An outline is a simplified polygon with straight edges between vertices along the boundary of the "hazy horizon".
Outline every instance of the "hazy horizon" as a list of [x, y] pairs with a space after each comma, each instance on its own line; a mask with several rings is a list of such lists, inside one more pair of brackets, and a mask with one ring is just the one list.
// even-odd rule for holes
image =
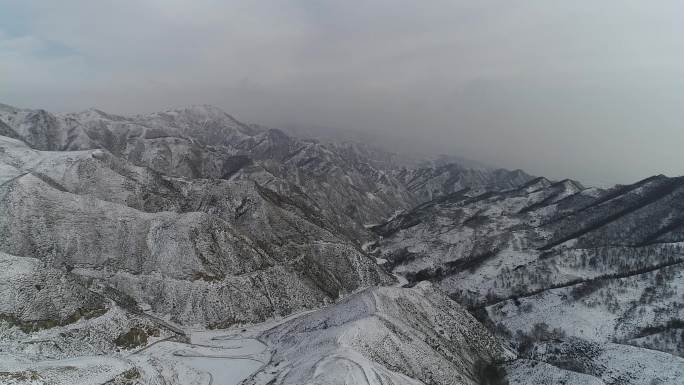
[[572, 2], [435, 1], [430, 3], [401, 1], [357, 1], [341, 2], [285, 1], [268, 4], [244, 1], [130, 1], [102, 2], [72, 1], [54, 2], [0, 0], [0, 103], [56, 111], [78, 111], [93, 107], [115, 114], [142, 113], [195, 104], [214, 104], [242, 121], [277, 127], [324, 127], [365, 134], [396, 150], [450, 154], [500, 167], [522, 170], [556, 179], [571, 178], [593, 185], [627, 184], [654, 174], [684, 175], [684, 127], [684, 22], [684, 4], [672, 0], [655, 3], [634, 1]]

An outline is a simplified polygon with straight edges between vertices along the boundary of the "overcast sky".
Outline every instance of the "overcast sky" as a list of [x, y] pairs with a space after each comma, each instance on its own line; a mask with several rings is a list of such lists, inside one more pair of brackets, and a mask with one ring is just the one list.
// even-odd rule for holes
[[408, 141], [414, 150], [450, 153], [487, 163], [557, 178], [570, 177], [594, 184], [629, 182], [657, 173], [684, 175], [684, 4], [680, 1], [587, 0], [583, 1], [540, 0], [404, 1], [345, 0], [341, 1], [246, 1], [174, 0], [61, 1], [0, 0], [0, 103], [59, 111], [77, 111], [93, 106], [112, 113], [140, 113], [193, 104], [215, 104], [242, 120], [275, 126], [298, 125], [358, 130]]

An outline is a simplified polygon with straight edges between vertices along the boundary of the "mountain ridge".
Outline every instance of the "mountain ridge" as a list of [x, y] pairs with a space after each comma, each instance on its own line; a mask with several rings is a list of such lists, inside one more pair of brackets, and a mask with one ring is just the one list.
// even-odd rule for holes
[[[673, 385], [684, 373], [681, 299], [684, 295], [684, 185], [681, 178], [654, 176], [630, 185], [606, 189], [588, 188], [570, 179], [555, 181], [518, 171], [473, 167], [440, 159], [406, 165], [399, 156], [358, 143], [330, 143], [294, 137], [284, 131], [242, 123], [218, 108], [202, 105], [128, 117], [113, 115], [96, 109], [60, 114], [1, 105], [0, 110], [0, 263], [9, 266], [0, 289], [3, 298], [19, 298], [19, 302], [0, 302], [0, 353], [11, 364], [0, 364], [0, 382], [7, 373], [61, 383], [49, 367], [51, 360], [74, 360], [95, 354], [78, 365], [77, 373], [106, 372], [113, 384], [200, 383], [204, 377], [193, 368], [184, 373], [188, 350], [225, 348], [214, 340], [193, 346], [193, 328], [216, 329], [260, 340], [266, 350], [248, 358], [265, 364], [245, 380], [246, 384], [331, 383], [426, 384], [459, 382], [466, 384], [538, 384], [561, 380], [567, 383], [642, 384], [647, 377]], [[641, 372], [630, 365], [641, 355], [646, 366]], [[289, 316], [270, 330], [258, 326]]]

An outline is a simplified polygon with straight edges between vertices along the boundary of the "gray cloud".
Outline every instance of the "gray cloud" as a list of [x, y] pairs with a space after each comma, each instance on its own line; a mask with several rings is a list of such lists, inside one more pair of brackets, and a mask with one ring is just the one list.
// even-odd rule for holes
[[414, 150], [447, 152], [485, 162], [558, 178], [572, 177], [592, 183], [628, 182], [655, 173], [684, 174], [684, 126], [684, 22], [684, 5], [677, 1], [482, 1], [283, 1], [271, 2], [245, 1], [40, 1], [0, 2], [0, 102], [60, 111], [79, 110], [93, 106], [116, 113], [138, 113], [197, 103], [215, 104], [242, 119], [276, 126], [290, 124], [347, 128], [387, 136], [388, 147], [407, 140]]

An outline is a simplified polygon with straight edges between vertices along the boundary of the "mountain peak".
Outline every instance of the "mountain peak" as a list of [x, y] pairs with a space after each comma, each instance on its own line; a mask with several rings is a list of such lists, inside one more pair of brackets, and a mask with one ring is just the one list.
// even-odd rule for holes
[[114, 121], [129, 120], [126, 117], [118, 115], [111, 114], [103, 111], [97, 108], [92, 107], [83, 111], [75, 113], [67, 113], [66, 116], [77, 116], [82, 119], [96, 120], [100, 120], [102, 119]]
[[202, 116], [214, 118], [228, 118], [234, 121], [238, 121], [222, 109], [213, 105], [207, 104], [198, 104], [196, 105], [189, 105], [189, 106], [166, 110], [161, 112], [155, 113], [152, 115], [159, 114], [184, 115]]
[[1, 103], [0, 104], [0, 110], [4, 111], [11, 112], [19, 111], [20, 109], [16, 107], [9, 105]]

